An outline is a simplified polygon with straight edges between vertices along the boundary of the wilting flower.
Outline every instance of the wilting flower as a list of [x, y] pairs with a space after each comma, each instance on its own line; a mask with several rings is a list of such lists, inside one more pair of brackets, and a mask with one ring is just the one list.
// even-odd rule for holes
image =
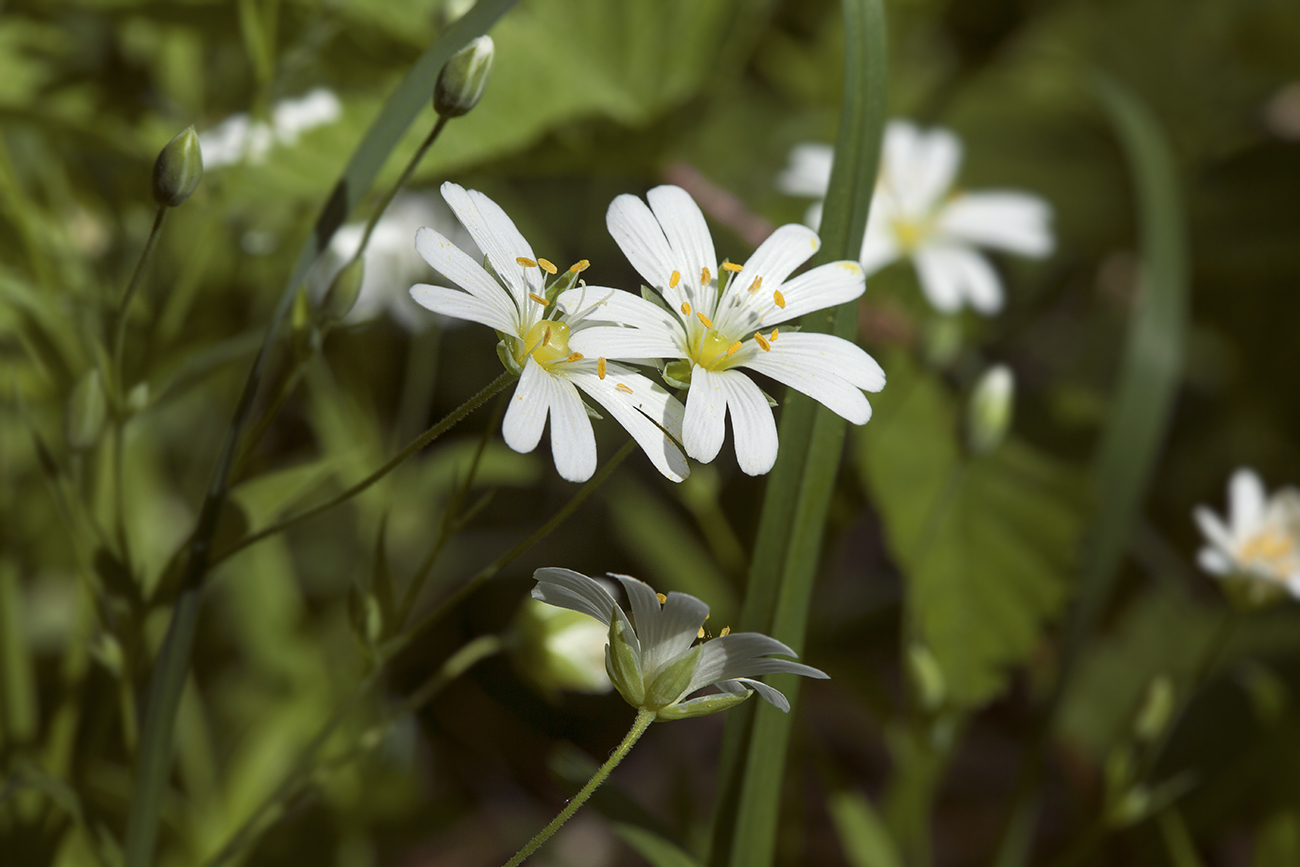
[[828, 334], [781, 332], [777, 326], [810, 312], [852, 301], [864, 292], [863, 271], [854, 261], [833, 262], [788, 279], [821, 245], [816, 233], [800, 225], [784, 225], [763, 242], [743, 266], [725, 261], [718, 266], [711, 236], [700, 209], [682, 188], [662, 185], [647, 193], [648, 204], [635, 196], [621, 195], [610, 204], [606, 225], [637, 272], [666, 302], [665, 306], [625, 292], [575, 288], [558, 297], [559, 306], [607, 322], [574, 335], [572, 345], [583, 354], [629, 359], [648, 358], [681, 359], [666, 366], [663, 373], [670, 384], [689, 388], [682, 439], [688, 455], [706, 463], [718, 455], [724, 439], [726, 414], [730, 412], [738, 464], [752, 476], [770, 471], [778, 451], [777, 431], [767, 396], [741, 368], [757, 371], [812, 397], [855, 424], [868, 422], [872, 411], [863, 391], [880, 391], [886, 378], [875, 360], [851, 342]]
[[[664, 389], [629, 368], [571, 349], [569, 340], [589, 324], [581, 315], [562, 311], [552, 301], [563, 286], [572, 284], [587, 265], [585, 259], [561, 275], [553, 264], [534, 255], [531, 247], [501, 208], [484, 194], [447, 182], [441, 186], [442, 195], [485, 255], [492, 274], [438, 231], [423, 227], [416, 235], [416, 249], [427, 263], [460, 289], [418, 283], [409, 292], [420, 305], [440, 314], [485, 324], [503, 336], [498, 355], [521, 376], [503, 421], [503, 439], [514, 450], [527, 453], [537, 447], [549, 414], [553, 460], [560, 475], [568, 481], [583, 482], [593, 475], [597, 461], [595, 439], [587, 412], [577, 388], [593, 398], [630, 432], [660, 472], [673, 481], [681, 481], [689, 472], [685, 457], [673, 440], [681, 437], [684, 407]], [[615, 290], [591, 288], [594, 293], [611, 293]]]
[[[760, 633], [729, 633], [724, 629], [719, 637], [701, 641], [710, 608], [699, 599], [686, 593], [657, 594], [649, 585], [629, 576], [612, 575], [621, 583], [630, 601], [631, 618], [596, 580], [571, 570], [551, 567], [536, 570], [533, 599], [592, 616], [609, 627], [609, 643], [605, 650], [606, 668], [611, 681], [629, 703], [640, 710], [655, 712], [659, 720], [682, 719], [717, 712], [738, 704], [755, 692], [786, 713], [790, 706], [782, 693], [752, 677], [781, 671], [821, 679], [829, 677], [820, 670], [771, 655], [797, 656], [788, 646]], [[692, 697], [696, 692], [713, 687], [721, 691]]]
[[211, 169], [244, 162], [255, 164], [263, 163], [275, 144], [294, 145], [302, 133], [338, 120], [342, 113], [342, 104], [334, 93], [324, 88], [317, 88], [299, 98], [279, 101], [273, 106], [269, 123], [253, 119], [246, 113], [234, 114], [198, 137], [205, 167]]
[[[1039, 259], [1050, 254], [1054, 245], [1050, 228], [1051, 208], [1042, 198], [1016, 191], [963, 192], [953, 189], [962, 154], [961, 142], [952, 132], [938, 128], [927, 133], [907, 122], [893, 121], [886, 129], [880, 172], [860, 259], [868, 276], [900, 258], [911, 258], [916, 267], [922, 290], [932, 305], [942, 312], [955, 312], [966, 302], [982, 313], [995, 313], [1003, 304], [1003, 288], [995, 269], [976, 248], [992, 248]], [[792, 150], [790, 167], [778, 177], [777, 186], [791, 195], [824, 196], [829, 184], [833, 151], [828, 145], [804, 144]], [[808, 212], [809, 223], [816, 228], [822, 211], [818, 202]]]
[[1194, 516], [1208, 544], [1199, 551], [1198, 562], [1207, 572], [1239, 582], [1249, 604], [1258, 604], [1278, 598], [1286, 591], [1300, 598], [1300, 490], [1288, 486], [1268, 497], [1258, 474], [1244, 467], [1235, 472], [1229, 483], [1229, 512], [1227, 524], [1206, 506], [1197, 507]]

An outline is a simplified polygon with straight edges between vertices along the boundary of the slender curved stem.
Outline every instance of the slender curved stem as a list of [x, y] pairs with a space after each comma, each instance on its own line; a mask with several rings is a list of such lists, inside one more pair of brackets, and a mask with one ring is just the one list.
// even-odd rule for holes
[[629, 732], [607, 760], [577, 794], [552, 821], [507, 862], [503, 867], [516, 867], [532, 854], [544, 843], [577, 811], [623, 759], [655, 719], [655, 711], [640, 710]]
[[367, 489], [409, 458], [485, 403], [508, 385], [515, 376], [507, 371], [503, 373], [451, 413], [412, 441], [400, 452], [381, 467], [362, 480], [330, 500], [290, 516], [259, 531], [248, 535], [225, 550], [212, 557], [212, 565], [216, 565], [238, 552], [262, 540], [319, 515], [351, 499]]
[[124, 401], [125, 378], [122, 371], [122, 358], [129, 307], [138, 289], [145, 264], [157, 241], [168, 207], [164, 205], [159, 205], [150, 233], [125, 291], [117, 307], [115, 319], [115, 330], [112, 348], [113, 368], [113, 381], [116, 409], [120, 411], [120, 404]]
[[435, 141], [449, 120], [449, 116], [440, 116], [429, 134], [414, 154], [396, 183], [389, 190], [385, 197], [374, 210], [364, 229], [361, 241], [349, 264], [357, 260], [363, 253], [377, 224], [399, 190], [403, 188], [427, 151]]

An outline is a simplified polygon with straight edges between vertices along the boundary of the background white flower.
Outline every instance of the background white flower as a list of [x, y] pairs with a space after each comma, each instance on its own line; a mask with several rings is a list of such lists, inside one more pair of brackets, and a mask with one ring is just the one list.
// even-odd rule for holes
[[[606, 668], [616, 688], [635, 708], [656, 711], [660, 720], [687, 718], [727, 709], [755, 692], [786, 713], [791, 707], [782, 692], [751, 678], [768, 673], [784, 672], [821, 679], [829, 677], [818, 669], [789, 660], [769, 658], [773, 655], [796, 657], [796, 652], [774, 638], [758, 633], [730, 633], [698, 643], [710, 608], [696, 597], [683, 593], [657, 594], [648, 584], [629, 576], [612, 574], [622, 585], [630, 601], [631, 618], [595, 579], [568, 569], [549, 567], [536, 570], [532, 598], [593, 617], [609, 628], [611, 643], [606, 649]], [[711, 693], [692, 698], [692, 694], [713, 686], [723, 694]]]
[[590, 327], [571, 339], [577, 351], [617, 358], [676, 358], [685, 363], [668, 365], [667, 375], [689, 388], [682, 438], [688, 455], [708, 463], [719, 453], [725, 436], [725, 417], [730, 412], [738, 464], [750, 475], [769, 472], [778, 453], [777, 429], [766, 396], [741, 368], [758, 371], [817, 400], [855, 424], [864, 424], [872, 413], [863, 391], [879, 391], [886, 381], [882, 369], [865, 351], [848, 341], [827, 334], [780, 332], [778, 325], [814, 311], [852, 301], [864, 292], [863, 270], [854, 262], [829, 262], [790, 280], [790, 275], [819, 249], [816, 233], [794, 223], [777, 229], [742, 266], [717, 263], [711, 236], [700, 209], [682, 188], [660, 185], [647, 194], [648, 203], [632, 195], [618, 196], [608, 208], [607, 227], [635, 269], [667, 301], [667, 309], [630, 293], [572, 289], [557, 300], [564, 310], [581, 310], [588, 319], [609, 320], [603, 327]]
[[[1049, 256], [1054, 246], [1050, 205], [1039, 197], [1016, 191], [961, 192], [953, 189], [962, 156], [961, 140], [944, 128], [926, 132], [905, 121], [891, 121], [886, 130], [879, 178], [860, 259], [868, 276], [898, 259], [912, 258], [924, 293], [936, 310], [953, 313], [967, 303], [982, 313], [994, 313], [1002, 307], [1004, 290], [995, 269], [976, 248], [991, 248], [1034, 258]], [[796, 196], [824, 196], [829, 183], [834, 150], [826, 145], [804, 144], [792, 149], [790, 166], [777, 178], [778, 189]], [[809, 225], [818, 226], [822, 205], [816, 202], [808, 212]]]
[[1300, 490], [1290, 487], [1282, 488], [1269, 498], [1258, 475], [1249, 468], [1236, 470], [1229, 483], [1228, 518], [1226, 523], [1207, 507], [1197, 507], [1194, 516], [1208, 544], [1199, 551], [1198, 561], [1202, 568], [1216, 576], [1241, 578], [1253, 582], [1261, 593], [1283, 589], [1300, 598]]
[[[663, 388], [630, 369], [596, 356], [589, 357], [570, 348], [571, 337], [588, 325], [580, 314], [559, 314], [547, 297], [546, 275], [558, 272], [554, 265], [535, 256], [529, 244], [501, 208], [484, 194], [449, 182], [442, 185], [442, 195], [491, 264], [495, 277], [444, 235], [431, 228], [421, 228], [416, 235], [416, 248], [425, 261], [460, 289], [418, 283], [409, 292], [419, 304], [438, 313], [487, 325], [503, 335], [507, 354], [520, 369], [520, 378], [503, 421], [503, 439], [512, 449], [526, 454], [538, 445], [549, 415], [553, 458], [558, 472], [568, 481], [581, 482], [591, 477], [597, 465], [596, 446], [590, 420], [577, 388], [592, 397], [632, 435], [662, 475], [679, 482], [690, 473], [685, 457], [674, 440], [681, 437], [684, 407]], [[569, 271], [573, 277], [585, 265], [581, 263]], [[615, 290], [587, 287], [598, 293], [611, 293]]]
[[246, 112], [233, 115], [199, 136], [205, 171], [243, 162], [259, 164], [265, 161], [274, 144], [293, 145], [305, 131], [337, 121], [342, 115], [342, 104], [333, 92], [324, 88], [317, 88], [298, 98], [279, 101], [272, 106], [270, 122], [255, 121]]

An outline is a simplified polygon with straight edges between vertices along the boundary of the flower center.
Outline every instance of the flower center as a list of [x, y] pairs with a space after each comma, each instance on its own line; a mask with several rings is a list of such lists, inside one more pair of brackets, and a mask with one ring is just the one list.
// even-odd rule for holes
[[732, 345], [731, 341], [714, 329], [708, 329], [702, 336], [695, 354], [695, 362], [706, 369], [717, 370], [725, 368], [728, 356], [727, 350]]
[[1240, 559], [1247, 564], [1278, 579], [1283, 579], [1291, 575], [1297, 568], [1296, 555], [1296, 540], [1286, 533], [1275, 527], [1267, 527], [1247, 540], [1242, 546], [1239, 553]]
[[925, 227], [918, 222], [900, 218], [893, 221], [893, 227], [899, 246], [905, 251], [912, 252], [922, 241], [925, 234]]
[[[571, 354], [568, 344], [570, 330], [567, 324], [553, 320], [542, 320], [531, 326], [524, 339], [524, 354], [531, 354], [535, 361], [544, 367], [556, 362], [567, 359]], [[525, 359], [520, 358], [521, 365]]]

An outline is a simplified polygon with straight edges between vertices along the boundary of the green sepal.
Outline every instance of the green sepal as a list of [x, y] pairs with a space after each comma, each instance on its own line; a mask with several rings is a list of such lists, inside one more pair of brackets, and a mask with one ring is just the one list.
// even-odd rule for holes
[[624, 636], [626, 629], [622, 618], [615, 613], [611, 623], [609, 635], [609, 643], [606, 650], [606, 669], [611, 681], [619, 692], [633, 707], [643, 708], [645, 700], [645, 688], [639, 662], [638, 655], [627, 642]]
[[588, 416], [593, 419], [598, 420], [603, 420], [604, 417], [592, 406], [587, 401], [583, 400], [582, 404]]
[[658, 306], [671, 314], [678, 314], [669, 305], [665, 298], [658, 292], [643, 284], [640, 287], [640, 293], [642, 298]]
[[727, 710], [745, 701], [753, 695], [753, 690], [746, 690], [743, 694], [721, 693], [683, 705], [671, 705], [658, 711], [657, 720], [666, 721], [692, 718], [715, 713]]
[[559, 294], [572, 288], [578, 283], [580, 273], [566, 270], [553, 277], [545, 290], [545, 296], [549, 306], [553, 306]]
[[775, 408], [779, 407], [779, 403], [769, 394], [764, 390], [760, 388], [760, 392], [762, 393], [768, 404], [770, 408]]
[[522, 376], [522, 368], [519, 363], [515, 358], [507, 343], [507, 339], [504, 338], [498, 342], [496, 349], [498, 357], [504, 368], [516, 376]]
[[669, 386], [679, 389], [688, 389], [691, 383], [694, 362], [688, 359], [678, 359], [665, 364], [660, 372], [663, 379]]
[[688, 653], [680, 657], [658, 673], [649, 687], [644, 706], [647, 709], [658, 710], [674, 703], [681, 699], [687, 691], [698, 666], [702, 645], [698, 645]]

